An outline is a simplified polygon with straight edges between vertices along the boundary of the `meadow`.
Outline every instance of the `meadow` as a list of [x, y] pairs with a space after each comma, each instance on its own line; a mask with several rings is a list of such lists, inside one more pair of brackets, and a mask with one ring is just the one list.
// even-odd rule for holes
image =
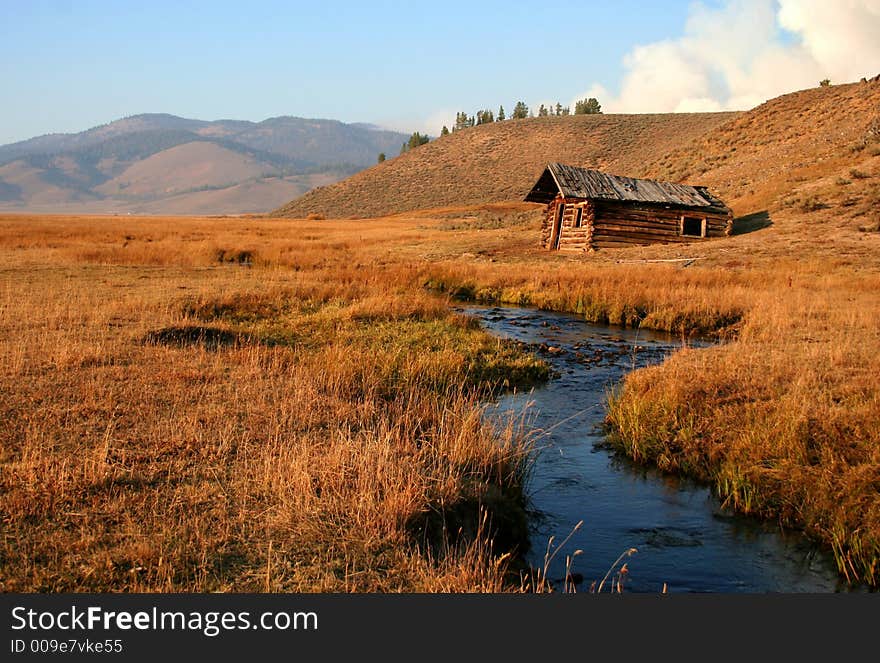
[[535, 247], [539, 208], [515, 204], [436, 209], [369, 220], [306, 220], [242, 218], [4, 216], [0, 220], [0, 380], [1, 590], [12, 591], [491, 591], [535, 589], [511, 545], [524, 540], [524, 478], [530, 459], [529, 437], [514, 420], [501, 431], [482, 421], [482, 404], [499, 391], [547, 380], [546, 365], [515, 346], [498, 341], [448, 308], [453, 298], [510, 303], [579, 313], [590, 320], [669, 330], [683, 336], [714, 334], [723, 342], [708, 349], [685, 349], [660, 366], [632, 373], [612, 397], [607, 420], [614, 440], [632, 458], [706, 479], [732, 507], [800, 527], [835, 549], [844, 577], [877, 585], [880, 544], [880, 414], [877, 233], [841, 232], [834, 242], [803, 243], [801, 229], [813, 221], [795, 213], [775, 215], [773, 228], [690, 247], [642, 247], [583, 256], [551, 255]]

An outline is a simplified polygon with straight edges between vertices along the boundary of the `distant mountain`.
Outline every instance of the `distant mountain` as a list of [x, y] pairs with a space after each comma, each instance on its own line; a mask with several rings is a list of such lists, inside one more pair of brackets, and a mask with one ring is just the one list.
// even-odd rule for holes
[[409, 136], [365, 124], [347, 124], [333, 120], [278, 117], [258, 122], [231, 120], [203, 121], [166, 114], [145, 114], [128, 117], [75, 134], [50, 134], [0, 146], [0, 211], [91, 212], [138, 211], [187, 213], [190, 197], [193, 213], [235, 213], [268, 211], [289, 198], [304, 193], [313, 186], [330, 184], [375, 163], [379, 153], [396, 154]]

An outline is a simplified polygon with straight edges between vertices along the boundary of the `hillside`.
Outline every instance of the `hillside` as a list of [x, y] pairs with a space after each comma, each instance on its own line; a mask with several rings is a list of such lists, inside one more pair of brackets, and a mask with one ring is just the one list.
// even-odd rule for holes
[[674, 181], [699, 183], [710, 187], [730, 204], [739, 215], [763, 212], [809, 214], [834, 208], [838, 222], [871, 215], [876, 219], [880, 196], [875, 176], [880, 170], [880, 100], [880, 77], [870, 81], [803, 90], [773, 99], [694, 140], [678, 147], [646, 167], [649, 177]]
[[[395, 153], [408, 136], [362, 124], [347, 124], [330, 120], [278, 117], [257, 123], [234, 120], [203, 121], [162, 114], [147, 114], [129, 117], [75, 134], [51, 134], [0, 147], [0, 210], [30, 212], [141, 212], [148, 208], [157, 212], [190, 213], [230, 213], [267, 211], [309, 188], [303, 186], [315, 176], [322, 183], [334, 182], [374, 163], [379, 152]], [[193, 195], [191, 206], [181, 194], [198, 193], [225, 189], [223, 196]], [[258, 190], [263, 193], [259, 199], [253, 193]]]
[[228, 186], [232, 183], [258, 178], [265, 172], [273, 170], [271, 165], [244, 154], [227, 149], [214, 143], [198, 141], [173, 147], [136, 162], [116, 177], [95, 188], [99, 192], [107, 196], [121, 195], [143, 197], [156, 197], [200, 188]]
[[[151, 201], [130, 204], [129, 209], [134, 214], [159, 215], [163, 214], [188, 215], [228, 213], [257, 214], [264, 212], [268, 208], [277, 207], [293, 197], [299, 196], [317, 186], [327, 185], [339, 180], [342, 174], [330, 172], [319, 173], [271, 178], [267, 177], [243, 182], [232, 186], [191, 191]], [[233, 210], [226, 213], [222, 210]]]
[[875, 177], [880, 137], [880, 81], [871, 81], [810, 89], [778, 97], [744, 113], [641, 115], [598, 115], [540, 118], [483, 125], [460, 131], [357, 174], [341, 182], [309, 192], [274, 212], [276, 216], [296, 217], [318, 212], [328, 217], [364, 217], [443, 206], [521, 200], [547, 162], [554, 161], [602, 169], [612, 173], [709, 186], [731, 205], [737, 215], [791, 211], [808, 213], [839, 206], [841, 218], [870, 226], [869, 210], [880, 201]]
[[550, 160], [588, 166], [625, 174], [639, 175], [644, 173], [644, 164], [659, 158], [688, 141], [705, 134], [736, 117], [736, 113], [705, 113], [698, 114], [588, 115], [536, 118], [487, 124], [456, 132], [361, 172], [339, 183], [312, 191], [276, 211], [274, 215], [294, 217], [316, 212], [330, 217], [373, 216], [415, 209], [521, 199]]

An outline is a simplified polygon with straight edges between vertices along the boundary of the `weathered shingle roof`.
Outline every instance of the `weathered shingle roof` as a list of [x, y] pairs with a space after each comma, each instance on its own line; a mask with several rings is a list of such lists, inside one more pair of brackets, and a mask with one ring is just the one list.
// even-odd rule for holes
[[652, 203], [691, 207], [723, 207], [723, 203], [709, 193], [705, 188], [666, 182], [632, 178], [608, 174], [598, 171], [551, 162], [525, 199], [530, 202], [549, 202], [559, 193], [568, 198], [584, 198]]

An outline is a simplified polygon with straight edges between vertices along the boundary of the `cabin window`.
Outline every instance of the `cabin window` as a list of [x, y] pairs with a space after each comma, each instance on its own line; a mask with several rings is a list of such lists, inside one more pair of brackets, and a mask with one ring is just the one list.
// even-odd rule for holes
[[582, 224], [583, 207], [579, 207], [576, 209], [576, 213], [574, 221], [574, 228], [580, 228]]
[[706, 237], [706, 220], [703, 218], [684, 216], [683, 215], [681, 223], [681, 235], [691, 237]]

